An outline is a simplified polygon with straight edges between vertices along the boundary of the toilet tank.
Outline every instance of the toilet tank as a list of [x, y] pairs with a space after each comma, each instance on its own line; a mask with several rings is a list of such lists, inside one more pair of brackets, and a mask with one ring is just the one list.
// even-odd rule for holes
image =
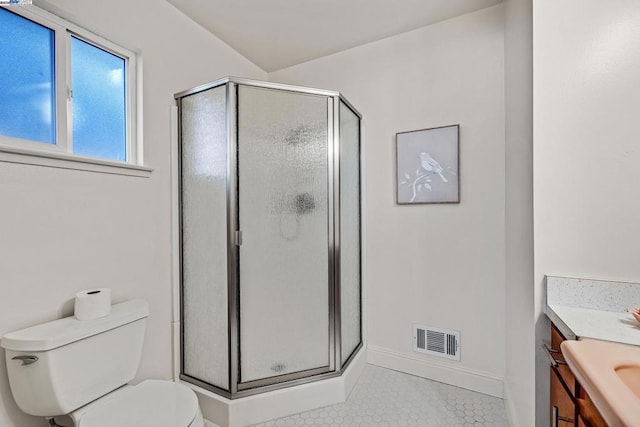
[[55, 416], [67, 414], [88, 403], [126, 384], [135, 377], [142, 352], [146, 321], [149, 313], [147, 301], [140, 299], [113, 305], [110, 314], [102, 318], [80, 321], [72, 317], [65, 318], [6, 334], [2, 338], [0, 345], [5, 349], [8, 374], [11, 390], [17, 404], [23, 412], [38, 416]]

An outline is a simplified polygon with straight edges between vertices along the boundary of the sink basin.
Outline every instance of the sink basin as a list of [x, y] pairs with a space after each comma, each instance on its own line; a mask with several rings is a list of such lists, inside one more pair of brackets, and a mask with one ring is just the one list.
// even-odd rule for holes
[[576, 378], [589, 395], [608, 425], [613, 426], [640, 427], [640, 361], [640, 346], [630, 345], [590, 339], [584, 339], [577, 341], [564, 341], [561, 346], [564, 357]]
[[640, 365], [623, 365], [615, 368], [615, 372], [625, 385], [640, 399]]

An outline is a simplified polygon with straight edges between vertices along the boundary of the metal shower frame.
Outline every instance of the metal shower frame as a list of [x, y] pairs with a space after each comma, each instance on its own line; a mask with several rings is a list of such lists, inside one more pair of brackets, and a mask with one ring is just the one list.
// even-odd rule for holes
[[[180, 379], [230, 399], [243, 397], [274, 390], [340, 376], [363, 346], [362, 301], [362, 207], [361, 187], [362, 175], [362, 115], [338, 92], [232, 77], [227, 77], [173, 95], [178, 105], [178, 187], [179, 220], [180, 296]], [[322, 367], [240, 383], [240, 308], [239, 247], [241, 236], [238, 224], [239, 215], [238, 196], [238, 89], [240, 85], [315, 95], [326, 96], [328, 105], [328, 248], [329, 324], [329, 365]], [[182, 165], [181, 130], [182, 98], [220, 86], [226, 86], [227, 162], [226, 188], [228, 300], [228, 335], [229, 391], [205, 382], [184, 373], [184, 321], [182, 229]], [[359, 118], [358, 147], [360, 171], [358, 191], [359, 209], [359, 253], [360, 275], [359, 291], [360, 342], [345, 361], [341, 361], [341, 304], [340, 281], [340, 107], [341, 102]]]

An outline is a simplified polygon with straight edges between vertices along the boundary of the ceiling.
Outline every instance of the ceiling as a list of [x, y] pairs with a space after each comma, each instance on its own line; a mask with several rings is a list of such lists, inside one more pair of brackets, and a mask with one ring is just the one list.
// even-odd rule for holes
[[453, 17], [501, 3], [503, 0], [167, 0], [173, 5], [267, 72], [273, 71], [411, 30]]

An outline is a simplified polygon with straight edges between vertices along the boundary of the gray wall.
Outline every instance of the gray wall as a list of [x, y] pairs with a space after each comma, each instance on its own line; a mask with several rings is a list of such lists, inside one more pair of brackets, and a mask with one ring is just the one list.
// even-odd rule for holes
[[[148, 179], [0, 162], [0, 269], [2, 276], [0, 306], [0, 334], [71, 314], [70, 300], [78, 290], [94, 287], [112, 287], [115, 302], [137, 297], [149, 300], [151, 313], [148, 323], [144, 354], [137, 380], [150, 377], [167, 379], [173, 376], [172, 331], [170, 161], [170, 110], [175, 92], [230, 74], [266, 79], [265, 73], [164, 1], [138, 1], [80, 2], [72, 0], [57, 0], [50, 4], [75, 23], [140, 53], [143, 64], [144, 142], [146, 164], [155, 169]], [[0, 424], [4, 427], [32, 427], [48, 425], [44, 419], [25, 415], [16, 406], [9, 389], [3, 351], [0, 360]]]
[[[269, 74], [272, 81], [335, 89], [340, 91], [363, 113], [366, 145], [366, 239], [367, 332], [369, 362], [502, 396], [505, 365], [505, 237], [504, 6], [496, 6]], [[395, 203], [395, 132], [461, 123], [461, 203], [457, 205], [422, 205], [400, 206]], [[462, 331], [462, 360], [457, 363], [412, 352], [411, 326], [413, 322]]]
[[[534, 40], [534, 173], [536, 330], [538, 344], [549, 337], [549, 324], [543, 313], [544, 296], [543, 275], [549, 275], [640, 282], [640, 264], [637, 257], [640, 252], [640, 222], [637, 217], [640, 206], [640, 161], [638, 115], [640, 96], [638, 77], [640, 62], [640, 3], [627, 0], [600, 1], [596, 0], [535, 1], [533, 18]], [[537, 375], [537, 425], [548, 425], [548, 363], [539, 353]]]
[[532, 79], [532, 0], [508, 0], [505, 4], [505, 82], [506, 108], [505, 112], [506, 138], [505, 145], [506, 163], [506, 285], [506, 337], [505, 402], [512, 427], [534, 425], [535, 391], [534, 358], [534, 337], [533, 236], [533, 210]]

